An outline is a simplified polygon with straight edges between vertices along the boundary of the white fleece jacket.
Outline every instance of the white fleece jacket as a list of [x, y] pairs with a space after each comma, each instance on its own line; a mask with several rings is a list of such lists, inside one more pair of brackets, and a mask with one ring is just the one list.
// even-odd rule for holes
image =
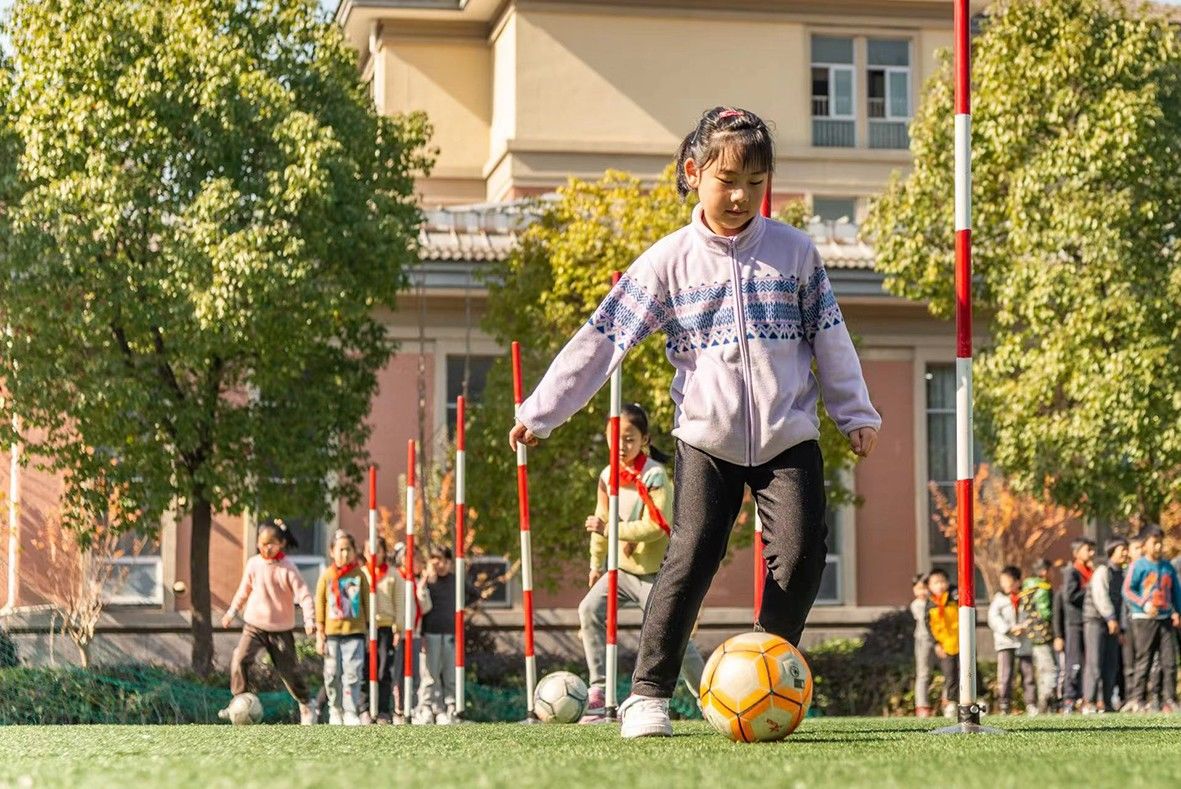
[[[757, 216], [739, 236], [726, 237], [715, 234], [705, 225], [699, 205], [690, 224], [658, 241], [636, 260], [586, 323], [558, 355], [532, 395], [523, 403], [517, 418], [542, 439], [582, 408], [607, 380], [629, 349], [659, 329], [666, 337], [666, 355], [676, 370], [670, 393], [676, 407], [674, 436], [692, 446], [730, 463], [751, 466], [764, 464], [791, 447], [820, 435], [816, 405], [821, 394], [828, 411], [845, 435], [861, 427], [880, 427], [881, 417], [871, 404], [858, 359], [819, 254], [808, 235], [788, 225]], [[819, 380], [811, 373], [814, 360]]]

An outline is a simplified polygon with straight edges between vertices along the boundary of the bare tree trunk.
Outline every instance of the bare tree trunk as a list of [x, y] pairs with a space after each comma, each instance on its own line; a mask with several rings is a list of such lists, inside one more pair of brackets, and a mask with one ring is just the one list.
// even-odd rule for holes
[[211, 504], [204, 495], [197, 493], [193, 498], [190, 563], [192, 652], [191, 657], [193, 670], [200, 676], [206, 676], [213, 670], [213, 641], [209, 571], [209, 557], [211, 526]]
[[79, 652], [79, 660], [81, 668], [89, 668], [90, 664], [90, 643], [83, 641], [75, 641]]

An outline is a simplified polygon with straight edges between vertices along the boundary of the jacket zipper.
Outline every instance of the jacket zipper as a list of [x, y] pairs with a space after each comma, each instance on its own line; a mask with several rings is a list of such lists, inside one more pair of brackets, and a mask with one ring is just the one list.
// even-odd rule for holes
[[752, 373], [750, 363], [744, 307], [741, 285], [740, 270], [736, 254], [736, 242], [732, 239], [728, 242], [730, 254], [737, 326], [738, 326], [740, 351], [743, 367], [743, 384], [746, 409], [747, 443], [746, 457], [748, 466], [753, 466], [754, 430], [754, 412], [751, 385]]

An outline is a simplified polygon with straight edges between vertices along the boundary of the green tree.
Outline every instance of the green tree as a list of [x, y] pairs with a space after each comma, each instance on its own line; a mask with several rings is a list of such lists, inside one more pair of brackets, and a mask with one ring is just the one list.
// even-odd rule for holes
[[[692, 207], [678, 199], [671, 167], [650, 190], [625, 172], [609, 171], [597, 182], [572, 179], [553, 202], [539, 204], [540, 219], [525, 230], [514, 253], [488, 274], [489, 305], [483, 326], [504, 346], [520, 340], [525, 390], [530, 392], [555, 356], [608, 292], [611, 272], [624, 270], [652, 243], [686, 224]], [[608, 456], [605, 432], [609, 394], [607, 386], [588, 405], [531, 453], [531, 519], [537, 580], [554, 582], [565, 569], [565, 563], [586, 556], [588, 540], [583, 521], [594, 510], [596, 479]], [[482, 509], [480, 545], [487, 550], [515, 554], [519, 550], [514, 456], [506, 445], [513, 412], [510, 362], [507, 353], [490, 371], [482, 405], [469, 433], [469, 452], [482, 461], [470, 474], [468, 500]], [[668, 394], [673, 371], [666, 358], [663, 335], [653, 335], [631, 351], [624, 364], [623, 398], [643, 405], [650, 415], [654, 445], [671, 453], [674, 406]], [[848, 492], [837, 475], [853, 461], [846, 442], [830, 419], [825, 418], [822, 439], [830, 482], [830, 502], [848, 501]], [[734, 544], [750, 545], [753, 533], [736, 529]], [[794, 215], [803, 216], [799, 206], [791, 206]]]
[[[1175, 32], [1153, 11], [1107, 0], [1012, 0], [992, 5], [973, 52], [973, 184], [974, 300], [990, 321], [991, 337], [977, 367], [979, 422], [990, 456], [1024, 492], [1040, 492], [1044, 485], [1057, 502], [1101, 518], [1154, 520], [1181, 491], [1181, 254], [1177, 224], [1181, 211], [1181, 52]], [[935, 316], [953, 313], [952, 74], [946, 52], [940, 72], [929, 82], [911, 131], [914, 166], [909, 176], [896, 178], [873, 208], [868, 226], [888, 290], [927, 303]]]
[[28, 450], [64, 476], [66, 505], [87, 513], [106, 506], [91, 481], [104, 475], [127, 491], [123, 509], [155, 516], [169, 507], [191, 517], [192, 666], [203, 673], [211, 667], [212, 648], [208, 562], [212, 512], [324, 512], [331, 497], [355, 498], [367, 457], [365, 416], [392, 346], [374, 310], [392, 304], [405, 266], [414, 261], [419, 213], [412, 198], [413, 176], [427, 167], [425, 119], [378, 117], [338, 28], [317, 20], [314, 0], [58, 0], [47, 2], [20, 1], [14, 9], [12, 116], [22, 145], [19, 197], [3, 216], [0, 303], [15, 332], [13, 351], [1, 371], [12, 396], [3, 406], [24, 419]]

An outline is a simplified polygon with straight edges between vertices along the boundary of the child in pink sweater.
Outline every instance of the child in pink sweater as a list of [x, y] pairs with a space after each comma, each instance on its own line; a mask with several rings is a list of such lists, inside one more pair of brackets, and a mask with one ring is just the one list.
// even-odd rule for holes
[[281, 524], [265, 524], [258, 529], [258, 555], [248, 560], [242, 580], [229, 609], [222, 620], [222, 626], [229, 628], [236, 617], [241, 616], [244, 622], [242, 634], [231, 660], [231, 691], [235, 696], [247, 691], [249, 669], [260, 651], [265, 649], [288, 690], [299, 705], [301, 723], [309, 726], [315, 721], [306, 684], [298, 671], [293, 629], [295, 624], [295, 603], [302, 608], [305, 631], [309, 636], [315, 633], [315, 613], [312, 595], [294, 563], [285, 557], [284, 548], [294, 545], [294, 539]]

